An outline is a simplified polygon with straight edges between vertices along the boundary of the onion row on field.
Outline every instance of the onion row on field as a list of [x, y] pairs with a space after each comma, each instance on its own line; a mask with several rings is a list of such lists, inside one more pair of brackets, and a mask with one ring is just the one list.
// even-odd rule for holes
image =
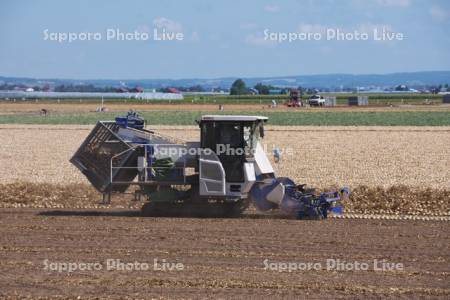
[[[349, 213], [370, 214], [419, 215], [429, 216], [444, 215], [450, 216], [450, 190], [441, 190], [429, 188], [413, 188], [405, 186], [394, 186], [389, 188], [358, 186], [352, 193], [349, 199], [343, 203], [345, 211]], [[25, 182], [0, 184], [0, 207], [7, 208], [32, 207], [37, 208], [92, 208], [105, 207], [100, 205], [101, 195], [88, 184], [41, 184]], [[113, 198], [113, 203], [109, 207], [124, 208], [130, 207], [137, 208], [143, 203], [131, 202], [131, 195], [119, 195]]]
[[[318, 127], [298, 127], [294, 126], [284, 127], [270, 126], [267, 131], [264, 141], [268, 156], [272, 160], [271, 150], [276, 147], [282, 150], [281, 163], [273, 163], [277, 176], [291, 177], [297, 183], [306, 183], [310, 186], [321, 188], [332, 186], [348, 186], [352, 189], [364, 185], [371, 187], [381, 186], [385, 188], [400, 185], [450, 189], [450, 134], [449, 127]], [[88, 134], [92, 126], [68, 125], [53, 126], [17, 125], [1, 125], [0, 136], [0, 183], [22, 182], [20, 181], [58, 184], [77, 183], [88, 183], [83, 175], [68, 161]], [[199, 139], [198, 127], [162, 126], [150, 126], [163, 134], [190, 141], [195, 141]]]

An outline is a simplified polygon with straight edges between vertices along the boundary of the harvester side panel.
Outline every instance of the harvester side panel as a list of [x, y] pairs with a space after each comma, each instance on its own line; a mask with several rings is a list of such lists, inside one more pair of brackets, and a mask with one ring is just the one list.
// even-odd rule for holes
[[120, 153], [125, 152], [124, 154], [117, 157], [114, 161], [114, 166], [119, 167], [131, 167], [136, 166], [137, 154], [135, 150], [125, 151], [131, 149], [131, 146], [125, 142], [116, 134], [120, 127], [114, 122], [98, 122], [86, 139], [70, 160], [86, 177], [97, 190], [102, 193], [112, 191], [124, 192], [128, 187], [127, 185], [111, 186], [111, 181], [131, 181], [136, 177], [138, 171], [135, 169], [118, 168], [112, 170], [112, 180], [111, 179], [111, 161], [112, 157]]

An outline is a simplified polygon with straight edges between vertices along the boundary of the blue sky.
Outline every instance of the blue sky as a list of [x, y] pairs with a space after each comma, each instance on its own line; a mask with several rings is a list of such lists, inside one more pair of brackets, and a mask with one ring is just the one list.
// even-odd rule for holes
[[[178, 78], [252, 77], [342, 73], [360, 74], [422, 71], [429, 70], [450, 70], [450, 0], [348, 0], [224, 1], [220, 0], [150, 1], [93, 1], [45, 0], [41, 1], [1, 0], [0, 5], [0, 76], [19, 76], [49, 78], [109, 79]], [[264, 38], [264, 31], [271, 33], [299, 33], [318, 32], [324, 35], [329, 28], [346, 32], [366, 32], [372, 34], [374, 29], [386, 28], [390, 32], [405, 34], [404, 40], [384, 41], [375, 41], [371, 38], [365, 41], [310, 40], [303, 41], [279, 42]], [[61, 42], [45, 39], [44, 29], [49, 33], [68, 33], [79, 34], [85, 32], [98, 33], [102, 35], [100, 40]], [[106, 40], [106, 29], [118, 29], [122, 32], [149, 33], [150, 39], [143, 41], [126, 41]], [[183, 41], [154, 41], [152, 37], [154, 28], [171, 33], [183, 33]]]

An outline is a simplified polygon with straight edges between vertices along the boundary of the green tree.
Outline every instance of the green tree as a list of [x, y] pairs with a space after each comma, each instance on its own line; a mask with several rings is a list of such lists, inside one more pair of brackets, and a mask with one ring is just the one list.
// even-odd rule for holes
[[230, 95], [240, 95], [247, 94], [247, 88], [245, 83], [242, 79], [238, 79], [234, 81], [230, 89]]
[[276, 88], [270, 85], [264, 85], [261, 83], [259, 83], [254, 86], [254, 87], [257, 91], [258, 89], [259, 94], [263, 94], [265, 95], [269, 94], [269, 90], [273, 89], [277, 89]]
[[395, 91], [407, 91], [410, 89], [405, 85], [399, 85], [395, 87]]

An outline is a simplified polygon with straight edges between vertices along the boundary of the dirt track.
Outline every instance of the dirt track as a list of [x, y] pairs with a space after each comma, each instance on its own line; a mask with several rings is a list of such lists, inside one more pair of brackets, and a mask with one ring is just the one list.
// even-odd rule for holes
[[[63, 213], [54, 211], [1, 209], [0, 217], [0, 297], [78, 297], [145, 298], [161, 296], [165, 298], [236, 297], [244, 298], [279, 297], [325, 297], [334, 298], [342, 296], [367, 297], [391, 296], [398, 297], [449, 297], [450, 254], [450, 234], [447, 223], [410, 221], [342, 220], [309, 221], [257, 218], [251, 215], [241, 219], [209, 219], [141, 218], [133, 211], [98, 210], [93, 212], [67, 210]], [[44, 259], [51, 263], [73, 262], [78, 263], [100, 263], [100, 270], [65, 272], [44, 270]], [[264, 259], [269, 263], [317, 263], [322, 267], [318, 270], [283, 272], [264, 269]], [[369, 271], [345, 271], [327, 270], [326, 259], [339, 259], [343, 262], [369, 263]], [[120, 260], [125, 263], [149, 263], [150, 271], [130, 271], [106, 270], [106, 259]], [[404, 271], [373, 271], [373, 259], [403, 264]], [[154, 260], [183, 263], [183, 271], [153, 271]]]

